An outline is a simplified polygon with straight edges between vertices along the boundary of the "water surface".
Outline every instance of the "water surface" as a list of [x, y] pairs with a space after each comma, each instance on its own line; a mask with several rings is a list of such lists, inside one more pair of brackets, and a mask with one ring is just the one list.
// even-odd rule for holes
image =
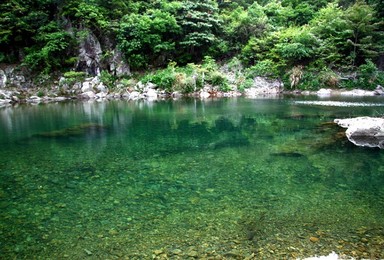
[[356, 147], [347, 141], [344, 130], [332, 123], [333, 119], [360, 116], [380, 116], [384, 114], [383, 100], [379, 98], [358, 98], [332, 101], [345, 101], [356, 105], [346, 106], [310, 103], [314, 98], [292, 99], [234, 99], [143, 102], [112, 101], [108, 102], [77, 102], [0, 108], [0, 256], [5, 259], [85, 259], [138, 259], [159, 258], [184, 259], [188, 257], [242, 259], [247, 257], [257, 259], [295, 258], [329, 253], [333, 251], [341, 255], [375, 259], [384, 258], [384, 155], [380, 149]]

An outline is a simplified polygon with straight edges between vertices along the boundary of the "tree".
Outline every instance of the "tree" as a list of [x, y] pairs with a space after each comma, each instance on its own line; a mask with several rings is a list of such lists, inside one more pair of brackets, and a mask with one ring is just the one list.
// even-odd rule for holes
[[293, 20], [294, 14], [294, 12], [291, 6], [283, 6], [281, 2], [281, 1], [276, 0], [272, 0], [267, 3], [267, 4], [263, 6], [264, 12], [267, 15], [269, 23], [273, 26], [275, 30], [279, 30], [280, 28], [289, 26], [290, 22], [289, 21]]
[[352, 35], [352, 31], [349, 27], [349, 23], [344, 14], [344, 12], [334, 1], [318, 11], [313, 20], [310, 21], [311, 31], [321, 42], [318, 49], [319, 59], [322, 62], [331, 67], [335, 65], [339, 66], [343, 64], [346, 65], [346, 58], [349, 54], [348, 50], [349, 46], [347, 41]]
[[178, 54], [182, 63], [190, 62], [196, 60], [200, 60], [214, 43], [218, 40], [217, 36], [221, 30], [221, 22], [219, 18], [217, 3], [211, 0], [205, 1], [200, 0], [198, 1], [184, 0], [181, 7], [178, 11], [177, 21], [182, 31], [181, 37], [178, 43]]
[[264, 12], [263, 8], [255, 2], [246, 11], [243, 7], [239, 7], [232, 11], [226, 13], [222, 16], [224, 21], [224, 30], [225, 38], [230, 44], [232, 48], [236, 51], [241, 49], [248, 41], [252, 37], [260, 37], [267, 31], [269, 26], [267, 17]]
[[277, 32], [279, 41], [271, 51], [277, 53], [281, 58], [285, 60], [287, 64], [296, 65], [309, 62], [315, 58], [317, 54], [317, 49], [319, 45], [318, 39], [312, 34], [309, 26], [302, 26], [300, 27], [290, 27], [283, 30]]
[[[50, 1], [44, 1], [38, 6], [34, 6], [34, 1], [10, 0], [4, 0], [0, 5], [0, 50], [3, 54], [3, 59], [13, 62], [17, 61], [24, 56], [23, 48], [27, 46], [33, 46], [35, 43], [33, 38], [38, 28], [48, 23], [52, 17], [51, 5]], [[1, 63], [1, 56], [0, 61]]]
[[352, 66], [359, 65], [363, 63], [366, 58], [370, 58], [373, 59], [378, 57], [383, 50], [383, 32], [379, 31], [380, 27], [380, 23], [376, 22], [375, 19], [376, 14], [374, 9], [363, 0], [357, 0], [355, 4], [347, 9], [345, 14], [348, 21], [349, 28], [352, 30], [352, 37], [348, 39], [349, 44], [350, 42], [351, 50], [350, 55]]
[[27, 55], [25, 57], [23, 63], [31, 69], [35, 71], [39, 71], [45, 73], [50, 73], [60, 69], [65, 63], [65, 60], [69, 57], [74, 44], [74, 39], [66, 32], [60, 29], [55, 22], [52, 22], [47, 25], [40, 28], [34, 38], [36, 44], [30, 48], [26, 48]]
[[174, 40], [176, 35], [180, 34], [180, 28], [176, 21], [175, 17], [169, 13], [159, 10], [149, 10], [144, 14], [132, 14], [124, 16], [121, 22], [118, 35], [119, 46], [132, 68], [145, 68], [151, 63], [157, 61], [158, 65], [164, 65], [167, 57], [171, 57], [175, 49], [175, 44]]

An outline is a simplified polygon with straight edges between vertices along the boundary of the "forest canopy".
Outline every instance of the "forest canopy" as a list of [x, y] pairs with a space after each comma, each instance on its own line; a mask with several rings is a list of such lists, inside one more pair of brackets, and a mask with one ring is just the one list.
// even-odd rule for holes
[[331, 71], [382, 70], [384, 63], [384, 3], [380, 0], [306, 0], [302, 1], [292, 0], [251, 1], [247, 0], [187, 0], [179, 1], [157, 0], [144, 1], [122, 0], [3, 0], [0, 6], [0, 63], [20, 63], [39, 73], [65, 72], [73, 68], [77, 58], [79, 41], [88, 32], [96, 36], [102, 45], [103, 56], [107, 57], [112, 50], [119, 49], [132, 70], [145, 70], [149, 68], [166, 68], [171, 62], [183, 67], [191, 63], [199, 63], [207, 56], [212, 57], [219, 62], [235, 58], [255, 73], [263, 76], [280, 77], [295, 68], [305, 68], [309, 71]]

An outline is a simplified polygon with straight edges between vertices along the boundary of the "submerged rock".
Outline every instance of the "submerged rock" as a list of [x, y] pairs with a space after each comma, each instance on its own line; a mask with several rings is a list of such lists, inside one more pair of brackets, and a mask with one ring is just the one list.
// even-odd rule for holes
[[271, 153], [271, 156], [284, 157], [288, 157], [295, 158], [304, 157], [304, 155], [300, 153], [296, 152], [278, 152], [274, 153]]
[[105, 127], [102, 125], [91, 123], [85, 123], [87, 124], [82, 124], [62, 129], [39, 133], [38, 134], [34, 134], [33, 137], [50, 138], [65, 138], [79, 136], [85, 135], [86, 133], [90, 133], [94, 132], [95, 133], [104, 131]]
[[380, 149], [384, 149], [384, 118], [362, 117], [358, 117], [356, 118], [340, 119], [336, 119], [333, 121], [343, 128], [347, 128], [346, 133], [348, 140], [358, 146], [369, 147], [379, 147]]

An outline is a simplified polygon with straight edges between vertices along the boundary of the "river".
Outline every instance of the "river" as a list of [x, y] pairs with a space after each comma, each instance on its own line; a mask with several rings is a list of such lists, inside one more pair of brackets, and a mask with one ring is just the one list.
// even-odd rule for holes
[[320, 101], [314, 97], [256, 99], [234, 98], [211, 100], [184, 99], [173, 101], [144, 102], [111, 101], [105, 102], [64, 102], [56, 104], [24, 105], [0, 108], [0, 254], [2, 259], [150, 259], [184, 259], [188, 257], [212, 259], [292, 259], [318, 255], [327, 255], [333, 251], [342, 256], [377, 259], [384, 258], [384, 155], [381, 149], [356, 147], [344, 137], [345, 130], [332, 123], [335, 118], [384, 115], [384, 100], [378, 97], [352, 98], [328, 98]]

